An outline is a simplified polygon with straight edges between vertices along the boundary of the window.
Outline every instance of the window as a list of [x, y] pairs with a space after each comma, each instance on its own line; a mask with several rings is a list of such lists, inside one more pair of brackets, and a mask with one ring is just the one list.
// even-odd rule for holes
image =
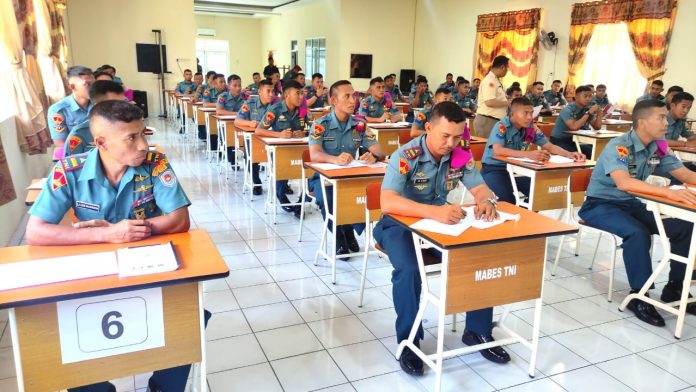
[[204, 74], [210, 70], [213, 70], [226, 76], [228, 76], [229, 70], [229, 42], [225, 40], [201, 39], [196, 39], [196, 55], [200, 61]]
[[628, 33], [626, 23], [617, 23], [615, 24], [601, 24], [594, 27], [593, 33], [587, 48], [583, 79], [584, 83], [599, 84], [606, 84], [609, 101], [625, 109], [632, 109], [638, 96], [643, 95], [646, 84], [646, 80], [638, 70]]
[[311, 75], [318, 72], [325, 76], [326, 74], [326, 47], [325, 38], [317, 38], [315, 39], [307, 39], [305, 49], [305, 73], [308, 79], [312, 76]]

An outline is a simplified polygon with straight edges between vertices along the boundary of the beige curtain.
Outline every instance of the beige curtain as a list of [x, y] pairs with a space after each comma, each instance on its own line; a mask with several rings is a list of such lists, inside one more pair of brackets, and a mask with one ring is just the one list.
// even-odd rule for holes
[[11, 175], [5, 154], [1, 138], [0, 139], [0, 206], [1, 206], [15, 199], [16, 199], [16, 192], [13, 184]]
[[11, 110], [15, 115], [19, 143], [22, 151], [30, 154], [45, 153], [48, 146], [52, 144], [46, 125], [46, 114], [39, 95], [23, 63], [22, 43], [17, 26], [18, 26], [12, 2], [8, 1], [0, 1], [0, 77], [9, 97]]
[[36, 55], [37, 43], [36, 17], [32, 0], [13, 0], [15, 15], [20, 33], [21, 42], [24, 53], [24, 62], [28, 73], [31, 78], [37, 93], [45, 110], [48, 110], [48, 101], [45, 94], [41, 73]]
[[39, 64], [45, 92], [50, 106], [51, 105], [66, 96], [66, 86], [63, 79], [64, 71], [59, 59], [60, 41], [53, 40], [52, 30], [57, 29], [54, 16], [57, 12], [52, 0], [33, 0], [35, 15], [36, 15], [37, 41], [37, 59]]

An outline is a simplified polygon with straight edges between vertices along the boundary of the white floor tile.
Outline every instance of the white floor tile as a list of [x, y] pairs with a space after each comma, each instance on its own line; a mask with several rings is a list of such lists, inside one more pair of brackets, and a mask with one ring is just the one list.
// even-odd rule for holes
[[688, 386], [685, 382], [655, 365], [643, 358], [637, 355], [628, 356], [595, 365], [621, 382], [634, 390], [650, 392], [655, 391], [673, 391], [684, 388]]
[[267, 360], [253, 333], [240, 336], [222, 339], [208, 342], [207, 347], [208, 372], [212, 373], [266, 362]]
[[625, 392], [633, 391], [631, 389], [595, 366], [590, 366], [556, 375], [549, 377], [554, 381], [569, 392], [600, 391]]
[[[589, 365], [589, 362], [557, 342], [550, 337], [544, 337], [539, 339], [539, 347], [537, 355], [537, 361], [536, 365], [537, 369], [547, 376]], [[531, 353], [530, 350], [520, 344], [508, 346], [510, 351], [514, 352], [528, 362]]]
[[555, 335], [551, 338], [586, 360], [593, 363], [601, 362], [631, 354], [631, 352], [625, 348], [602, 335], [600, 333], [589, 328], [585, 328]]
[[235, 310], [235, 311], [215, 313], [210, 319], [206, 328], [206, 340], [210, 341], [229, 337], [247, 334], [252, 332], [241, 310]]
[[255, 390], [273, 392], [275, 391], [282, 392], [282, 389], [269, 363], [265, 362], [264, 363], [216, 373], [208, 375], [208, 383], [212, 392], [218, 392], [249, 391], [251, 385]]
[[283, 388], [287, 392], [302, 391], [308, 391], [344, 384], [347, 380], [326, 351], [321, 351], [273, 361], [272, 360], [271, 364]]
[[393, 301], [383, 293], [383, 291], [376, 287], [374, 288], [366, 288], [364, 291], [363, 302], [363, 306], [359, 308], [360, 290], [355, 291], [343, 292], [338, 293], [337, 295], [349, 308], [352, 312], [356, 314], [369, 311], [393, 308]]
[[316, 392], [354, 392], [356, 391], [354, 387], [349, 383], [344, 383], [346, 384], [342, 384], [326, 388], [324, 388], [316, 390]]
[[287, 299], [277, 284], [273, 283], [265, 284], [241, 288], [233, 289], [233, 292], [239, 303], [240, 307], [245, 308], [254, 306], [258, 306], [287, 301]]
[[322, 320], [312, 322], [308, 324], [326, 348], [332, 348], [376, 339], [375, 337], [360, 321], [356, 316], [351, 315], [344, 317], [340, 317]]
[[213, 280], [203, 281], [203, 291], [206, 292], [220, 291], [229, 290], [230, 288], [227, 284], [225, 279], [217, 279]]
[[678, 345], [673, 344], [653, 349], [640, 353], [639, 355], [661, 368], [685, 381], [691, 385], [696, 385], [696, 372], [693, 371], [696, 369], [696, 354]]
[[509, 388], [503, 391], [510, 392], [564, 392], [564, 389], [552, 380], [548, 378], [544, 378]]
[[217, 291], [204, 293], [203, 300], [204, 307], [208, 310], [213, 313], [229, 311], [236, 310], [240, 308], [234, 296], [230, 290], [225, 290], [223, 291]]
[[419, 384], [415, 377], [408, 375], [399, 369], [398, 371], [356, 381], [352, 383], [355, 389], [359, 392], [386, 391], [390, 390], [402, 392], [422, 392], [426, 389]]
[[255, 254], [251, 253], [247, 253], [245, 254], [226, 256], [223, 257], [227, 266], [229, 267], [230, 271], [249, 268], [262, 267], [262, 265], [259, 261]]
[[275, 236], [270, 238], [248, 239], [247, 238], [246, 242], [250, 248], [257, 252], [270, 251], [283, 249], [287, 249], [288, 245], [280, 238]]
[[273, 304], [254, 307], [244, 309], [243, 311], [253, 331], [256, 332], [293, 325], [305, 323], [290, 302], [281, 302]]
[[259, 342], [267, 357], [270, 361], [274, 360], [316, 351], [323, 350], [323, 347], [306, 324], [301, 324], [256, 333]]
[[18, 387], [16, 378], [8, 378], [6, 379], [0, 379], [0, 391], [7, 392], [18, 392]]
[[286, 295], [288, 299], [292, 300], [315, 297], [319, 296], [332, 294], [332, 292], [321, 279], [315, 276], [311, 276], [302, 279], [298, 279], [278, 282], [278, 285]]
[[[341, 273], [337, 273], [336, 278], [336, 284], [332, 284], [332, 275], [321, 275], [320, 277], [334, 293], [338, 293], [350, 291], [355, 291], [360, 289], [361, 276], [358, 271], [352, 270], [352, 271]], [[375, 287], [368, 278], [365, 282], [365, 288]]]
[[[452, 358], [443, 362], [443, 370], [441, 390], [449, 392], [462, 391], [492, 391], [494, 388], [459, 358]], [[417, 382], [427, 391], [434, 391], [435, 383], [435, 372], [428, 368], [424, 376], [417, 378]]]
[[347, 378], [351, 381], [367, 378], [399, 370], [400, 368], [399, 363], [395, 361], [393, 355], [377, 340], [370, 341], [331, 349], [328, 350], [331, 355]]
[[[511, 357], [511, 361], [502, 365], [493, 363], [485, 359], [478, 353], [469, 354], [461, 357], [462, 360], [482, 378], [496, 389], [501, 389], [529, 382], [530, 378], [528, 373], [529, 365], [524, 359], [509, 350], [508, 351]], [[544, 376], [538, 370], [535, 373], [538, 378]], [[525, 357], [527, 359], [528, 353]]]
[[275, 281], [278, 282], [304, 278], [315, 277], [315, 275], [309, 267], [303, 262], [295, 262], [286, 264], [270, 265], [266, 267], [266, 268]]
[[629, 319], [623, 319], [590, 327], [594, 330], [605, 336], [614, 342], [622, 346], [635, 353], [636, 352], [642, 351], [671, 343], [672, 342], [652, 332], [653, 327], [645, 324], [645, 328]]
[[377, 338], [382, 338], [396, 335], [395, 327], [396, 313], [392, 308], [358, 314], [357, 316]]
[[293, 305], [295, 306], [302, 317], [307, 322], [311, 322], [331, 318], [347, 316], [351, 314], [350, 310], [343, 304], [337, 296], [332, 294], [333, 295], [329, 295], [292, 301]]
[[563, 287], [563, 285], [559, 284], [554, 281], [545, 281], [543, 288], [543, 300], [544, 304], [550, 304], [579, 298], [579, 295]]
[[614, 321], [623, 317], [606, 310], [590, 301], [583, 298], [581, 299], [573, 300], [549, 305], [587, 326], [590, 326]]
[[273, 251], [255, 252], [256, 255], [261, 263], [266, 266], [280, 264], [299, 262], [300, 258], [290, 249], [283, 249], [281, 250]]
[[273, 283], [273, 278], [269, 274], [264, 267], [258, 267], [256, 268], [251, 268], [238, 270], [230, 272], [229, 276], [225, 279], [227, 282], [230, 288], [234, 289], [244, 287], [264, 284]]
[[[548, 335], [565, 332], [585, 327], [584, 325], [571, 317], [553, 307], [547, 305], [542, 307], [540, 326], [540, 331], [544, 334]], [[534, 318], [534, 308], [517, 311], [513, 314], [517, 316], [529, 324], [533, 324]]]

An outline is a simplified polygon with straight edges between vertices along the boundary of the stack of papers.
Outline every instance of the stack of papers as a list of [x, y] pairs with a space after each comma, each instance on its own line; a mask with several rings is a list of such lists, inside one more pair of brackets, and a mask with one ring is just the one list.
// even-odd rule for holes
[[388, 165], [383, 162], [377, 162], [373, 164], [368, 164], [367, 162], [359, 160], [352, 160], [348, 165], [342, 166], [334, 164], [328, 163], [314, 163], [312, 166], [322, 170], [334, 170], [352, 168], [360, 167], [377, 168], [384, 168]]
[[[573, 159], [564, 157], [559, 155], [551, 155], [548, 161], [549, 163], [562, 164], [573, 163], [574, 161]], [[530, 158], [524, 157], [510, 157], [509, 159], [527, 163], [538, 164], [543, 164], [542, 162], [534, 160]]]
[[412, 123], [401, 121], [403, 122], [397, 122], [393, 123], [389, 122], [381, 123], [372, 123], [368, 124], [368, 127], [375, 128], [391, 128], [406, 127], [410, 127]]
[[410, 227], [417, 230], [427, 231], [452, 236], [458, 236], [471, 227], [483, 230], [493, 227], [508, 221], [519, 221], [520, 217], [519, 214], [509, 214], [498, 210], [499, 218], [489, 222], [481, 219], [477, 219], [474, 215], [475, 206], [462, 207], [467, 216], [458, 223], [452, 225], [444, 224], [432, 219], [423, 219], [411, 225]]
[[281, 138], [263, 137], [262, 140], [268, 143], [277, 142], [301, 142], [308, 143], [308, 137], [298, 138]]
[[136, 276], [157, 273], [174, 271], [179, 268], [179, 264], [171, 241], [163, 244], [139, 246], [119, 249], [116, 251], [118, 258], [118, 272], [120, 277]]

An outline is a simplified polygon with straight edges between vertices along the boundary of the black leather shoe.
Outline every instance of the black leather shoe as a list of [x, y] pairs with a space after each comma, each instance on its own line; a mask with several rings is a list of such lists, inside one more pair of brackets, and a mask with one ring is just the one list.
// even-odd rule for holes
[[263, 194], [263, 189], [259, 186], [254, 186], [253, 189], [253, 195], [257, 195], [258, 196]]
[[295, 206], [294, 213], [295, 218], [300, 219], [302, 211], [301, 208], [301, 206]]
[[[342, 255], [351, 253], [348, 246], [346, 242], [345, 235], [342, 226], [338, 226], [335, 228], [336, 232], [336, 255]], [[350, 257], [339, 257], [339, 260], [344, 261], [348, 261]]]
[[[509, 362], [511, 358], [510, 357], [506, 350], [499, 346], [486, 349], [479, 350], [483, 357], [492, 362], [502, 364]], [[493, 342], [494, 338], [491, 336], [484, 336], [469, 331], [465, 331], [462, 337], [462, 342], [469, 346], [485, 343]]]
[[155, 382], [150, 379], [148, 382], [148, 387], [147, 392], [164, 392], [164, 390]]
[[355, 238], [354, 231], [351, 225], [346, 225], [343, 229], [344, 234], [346, 239], [346, 243], [348, 248], [351, 252], [359, 252], [360, 248], [357, 239]]
[[295, 194], [294, 193], [294, 192], [290, 186], [289, 185], [289, 184], [285, 186], [285, 193], [289, 195]]
[[[291, 203], [289, 199], [285, 196], [281, 196], [283, 197], [278, 197], [278, 201], [282, 204], [289, 204]], [[282, 209], [287, 212], [294, 212], [294, 207], [296, 206], [281, 206]]]
[[[661, 327], [665, 326], [665, 322], [662, 316], [658, 313], [653, 305], [638, 299], [633, 299], [627, 304], [626, 308], [632, 311], [636, 316], [640, 320], [646, 323], [654, 326]], [[638, 292], [632, 290], [631, 294]]]
[[400, 365], [402, 370], [409, 375], [420, 376], [424, 374], [423, 366], [423, 362], [409, 347], [405, 347], [399, 359]]
[[[678, 301], [681, 299], [682, 289], [682, 282], [676, 282], [670, 281], [664, 286], [661, 297], [661, 301], [669, 303], [670, 302]], [[696, 303], [689, 303], [686, 307], [686, 313], [696, 315]], [[693, 298], [693, 296], [689, 293], [687, 298]]]

